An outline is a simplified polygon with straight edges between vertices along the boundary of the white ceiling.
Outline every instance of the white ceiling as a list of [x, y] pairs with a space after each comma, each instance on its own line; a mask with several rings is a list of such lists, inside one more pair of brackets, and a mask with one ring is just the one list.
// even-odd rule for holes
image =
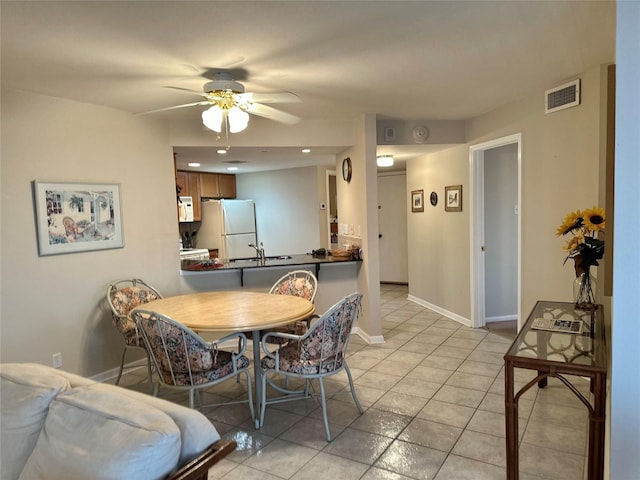
[[[276, 106], [307, 120], [352, 119], [363, 113], [375, 113], [382, 118], [405, 120], [465, 120], [554, 86], [614, 57], [615, 9], [614, 1], [282, 1], [98, 1], [4, 1], [0, 2], [2, 86], [111, 107], [135, 113], [197, 101], [201, 98], [187, 92], [164, 88], [168, 85], [200, 91], [207, 80], [200, 75], [210, 68], [243, 69], [247, 77], [241, 81], [249, 92], [293, 91], [303, 102]], [[259, 158], [265, 169], [329, 161], [341, 148], [326, 148], [305, 157], [298, 149], [257, 148], [232, 148], [227, 157], [239, 160]], [[191, 107], [152, 115], [175, 122], [198, 118], [204, 107]], [[218, 158], [208, 149], [182, 146], [178, 152], [180, 161]], [[413, 146], [392, 149], [401, 160], [409, 159], [421, 150]], [[248, 128], [259, 128], [260, 122], [251, 122]]]

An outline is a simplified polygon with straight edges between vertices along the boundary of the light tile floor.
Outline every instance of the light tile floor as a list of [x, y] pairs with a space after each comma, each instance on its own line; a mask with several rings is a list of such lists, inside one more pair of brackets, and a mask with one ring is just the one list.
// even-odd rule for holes
[[[348, 361], [364, 413], [360, 416], [353, 402], [344, 373], [325, 381], [332, 442], [326, 443], [319, 400], [315, 399], [274, 405], [267, 408], [264, 428], [254, 430], [246, 404], [201, 408], [223, 437], [236, 440], [238, 449], [209, 470], [209, 479], [246, 479], [383, 480], [424, 479], [447, 480], [505, 480], [504, 387], [503, 357], [515, 334], [515, 330], [501, 327], [474, 330], [407, 300], [407, 286], [382, 284], [381, 289], [384, 345], [367, 345], [356, 335], [352, 336]], [[553, 378], [546, 389], [531, 388], [520, 400], [520, 478], [524, 480], [556, 479], [579, 480], [583, 478], [587, 433], [587, 410], [569, 390]], [[246, 386], [231, 380], [202, 394], [203, 404], [246, 396]], [[148, 392], [145, 368], [123, 376], [122, 386]], [[160, 396], [181, 403], [187, 404], [187, 395], [161, 389]], [[515, 383], [521, 387], [533, 378], [533, 372], [518, 370]], [[579, 389], [588, 394], [588, 382], [580, 378], [572, 378]]]

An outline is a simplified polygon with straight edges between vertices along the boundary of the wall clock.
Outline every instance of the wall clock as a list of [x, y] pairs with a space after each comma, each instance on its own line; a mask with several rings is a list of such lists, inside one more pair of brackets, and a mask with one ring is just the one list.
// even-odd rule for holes
[[343, 178], [346, 182], [350, 182], [352, 175], [352, 166], [351, 159], [348, 157], [343, 160], [342, 167], [342, 174]]
[[438, 197], [436, 192], [431, 192], [430, 197], [430, 202], [432, 206], [436, 206], [438, 201]]

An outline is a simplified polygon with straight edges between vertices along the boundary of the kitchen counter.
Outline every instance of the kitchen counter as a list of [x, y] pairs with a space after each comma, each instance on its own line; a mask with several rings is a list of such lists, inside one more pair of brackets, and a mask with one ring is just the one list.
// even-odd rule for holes
[[321, 264], [352, 262], [357, 261], [350, 257], [316, 256], [307, 254], [305, 255], [289, 255], [266, 257], [264, 263], [257, 259], [246, 259], [228, 260], [220, 259], [198, 260], [181, 260], [181, 267], [183, 274], [186, 272], [209, 272], [213, 271], [264, 268], [282, 267], [306, 265], [316, 265], [318, 270]]

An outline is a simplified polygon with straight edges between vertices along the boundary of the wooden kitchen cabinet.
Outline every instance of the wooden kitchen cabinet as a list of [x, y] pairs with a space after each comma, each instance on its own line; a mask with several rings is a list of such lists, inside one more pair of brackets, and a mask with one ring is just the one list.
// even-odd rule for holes
[[181, 188], [179, 196], [191, 196], [192, 200], [194, 215], [194, 221], [201, 221], [201, 198], [200, 173], [196, 172], [176, 171], [176, 184]]
[[202, 198], [236, 198], [236, 190], [235, 175], [227, 174], [200, 173], [200, 193]]

